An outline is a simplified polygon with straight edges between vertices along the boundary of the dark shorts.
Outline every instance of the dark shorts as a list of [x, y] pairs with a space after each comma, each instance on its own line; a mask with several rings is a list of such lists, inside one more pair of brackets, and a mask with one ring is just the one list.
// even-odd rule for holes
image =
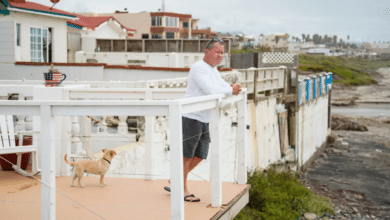
[[182, 117], [182, 122], [183, 144], [183, 156], [186, 158], [192, 158], [196, 156], [202, 159], [206, 159], [208, 154], [209, 144], [211, 142], [209, 130], [209, 123], [204, 123], [197, 120], [184, 117]]

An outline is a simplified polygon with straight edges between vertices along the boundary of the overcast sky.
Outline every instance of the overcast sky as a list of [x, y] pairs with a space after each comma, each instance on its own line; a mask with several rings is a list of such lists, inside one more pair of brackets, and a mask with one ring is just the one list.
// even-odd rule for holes
[[[188, 14], [192, 14], [193, 18], [200, 19], [198, 24], [199, 28], [211, 27], [213, 31], [222, 32], [241, 32], [247, 35], [253, 35], [283, 33], [288, 33], [292, 36], [302, 37], [302, 34], [336, 35], [346, 41], [349, 34], [350, 41], [361, 42], [390, 41], [390, 0], [271, 0], [169, 0], [165, 0], [165, 11]], [[123, 11], [125, 7], [131, 13], [146, 11], [156, 12], [162, 6], [162, 0], [61, 0], [55, 8], [77, 13], [82, 12], [112, 13], [116, 10]], [[53, 6], [49, 0], [29, 0], [49, 6]]]

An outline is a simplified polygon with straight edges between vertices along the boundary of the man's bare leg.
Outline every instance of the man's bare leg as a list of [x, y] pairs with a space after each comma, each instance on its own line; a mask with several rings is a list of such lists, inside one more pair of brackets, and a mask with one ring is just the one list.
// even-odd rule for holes
[[[183, 162], [183, 171], [184, 173], [184, 168], [185, 164], [184, 166], [185, 161], [184, 159], [190, 159], [188, 170], [188, 173], [187, 174], [193, 170], [195, 167], [196, 169], [197, 164], [198, 166], [199, 164], [203, 159], [202, 159], [198, 157], [194, 156], [194, 158], [185, 158], [184, 156]], [[170, 183], [170, 180], [167, 181]]]
[[[187, 183], [188, 173], [194, 169], [203, 159], [200, 158], [195, 156], [194, 158], [187, 158], [183, 157], [183, 171], [184, 189], [184, 196], [189, 195], [188, 190]], [[200, 198], [188, 197], [187, 200], [195, 200]], [[170, 180], [167, 181], [170, 183]]]

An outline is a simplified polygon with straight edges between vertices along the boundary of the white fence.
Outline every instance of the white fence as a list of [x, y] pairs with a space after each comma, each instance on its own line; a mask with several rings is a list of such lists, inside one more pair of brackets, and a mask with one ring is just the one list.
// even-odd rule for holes
[[189, 112], [212, 109], [212, 120], [210, 124], [211, 135], [212, 142], [210, 148], [211, 152], [210, 159], [212, 202], [212, 207], [221, 207], [222, 201], [221, 148], [221, 114], [220, 107], [224, 108], [223, 103], [228, 103], [237, 102], [238, 116], [238, 130], [237, 137], [238, 153], [238, 173], [237, 180], [238, 184], [245, 184], [247, 180], [245, 156], [246, 142], [245, 132], [246, 126], [246, 91], [245, 89], [237, 96], [213, 95], [204, 97], [186, 98], [188, 99], [142, 101], [136, 100], [124, 100], [120, 101], [116, 100], [111, 101], [105, 100], [59, 101], [0, 101], [0, 114], [5, 115], [19, 115], [40, 116], [40, 154], [42, 181], [43, 181], [41, 194], [42, 200], [42, 213], [43, 219], [56, 219], [55, 206], [56, 202], [55, 179], [56, 142], [54, 141], [57, 127], [58, 116], [64, 116], [71, 117], [75, 116], [122, 115], [149, 116], [169, 116], [169, 127], [172, 137], [170, 138], [171, 152], [170, 172], [171, 178], [171, 219], [184, 219], [183, 182], [182, 135], [182, 115]]

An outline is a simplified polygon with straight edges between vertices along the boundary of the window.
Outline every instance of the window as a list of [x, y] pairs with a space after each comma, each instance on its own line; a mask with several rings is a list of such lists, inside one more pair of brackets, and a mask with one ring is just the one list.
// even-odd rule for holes
[[149, 39], [149, 34], [142, 34], [142, 39]]
[[21, 26], [20, 23], [17, 23], [16, 26], [16, 46], [21, 46], [21, 42], [20, 41], [21, 37], [20, 32], [21, 34], [21, 29], [20, 31]]
[[177, 18], [175, 17], [165, 17], [165, 27], [177, 27]]
[[162, 34], [152, 34], [152, 39], [162, 39]]
[[156, 17], [151, 17], [151, 26], [162, 26], [162, 17], [160, 16], [154, 16]]
[[48, 54], [49, 50], [48, 45], [49, 44], [48, 39], [50, 42], [52, 36], [48, 36], [48, 29], [36, 28], [31, 27], [30, 30], [30, 46], [31, 62], [48, 62]]
[[183, 22], [183, 28], [188, 29], [188, 22]]
[[166, 39], [174, 39], [174, 32], [167, 32], [166, 35]]

